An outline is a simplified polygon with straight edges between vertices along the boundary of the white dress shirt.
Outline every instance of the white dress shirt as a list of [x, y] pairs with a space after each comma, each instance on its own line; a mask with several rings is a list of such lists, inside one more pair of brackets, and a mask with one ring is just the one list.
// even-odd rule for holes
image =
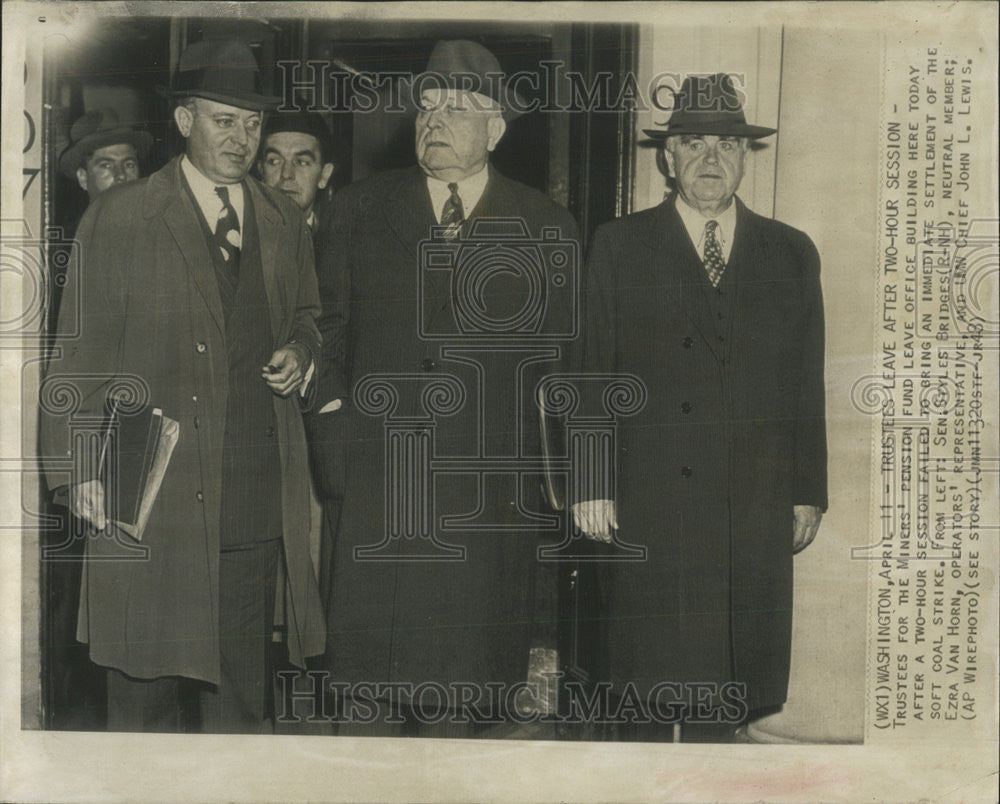
[[[488, 162], [479, 172], [458, 182], [458, 194], [461, 199], [465, 218], [468, 218], [483, 195], [488, 179]], [[436, 221], [440, 224], [442, 213], [445, 203], [451, 196], [451, 192], [448, 186], [449, 183], [426, 175], [426, 180]]]
[[690, 206], [678, 195], [675, 201], [675, 205], [690, 238], [702, 260], [705, 258], [704, 245], [705, 225], [710, 220], [715, 220], [718, 224], [716, 236], [721, 248], [724, 260], [728, 263], [732, 248], [736, 222], [736, 204], [732, 201], [726, 210], [714, 218], [705, 217], [697, 210]]
[[244, 216], [244, 189], [242, 183], [224, 185], [215, 183], [194, 166], [185, 154], [181, 160], [181, 169], [188, 183], [211, 232], [215, 232], [216, 225], [223, 208], [222, 200], [216, 192], [216, 187], [225, 186], [228, 190], [230, 203], [235, 211], [240, 225], [238, 249], [242, 247], [242, 236]]

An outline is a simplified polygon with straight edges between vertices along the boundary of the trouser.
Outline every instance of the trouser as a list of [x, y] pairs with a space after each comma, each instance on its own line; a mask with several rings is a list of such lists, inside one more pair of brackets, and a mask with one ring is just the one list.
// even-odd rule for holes
[[220, 684], [214, 685], [179, 677], [136, 679], [114, 669], [108, 670], [108, 730], [113, 731], [199, 731], [213, 733], [258, 733], [267, 730], [273, 707], [271, 646], [277, 573], [280, 562], [282, 541], [275, 539], [220, 553], [219, 604]]

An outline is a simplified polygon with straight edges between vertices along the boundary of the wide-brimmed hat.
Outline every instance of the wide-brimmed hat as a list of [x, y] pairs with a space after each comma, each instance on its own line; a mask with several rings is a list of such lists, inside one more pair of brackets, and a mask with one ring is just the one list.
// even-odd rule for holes
[[132, 144], [140, 160], [146, 158], [154, 140], [148, 131], [139, 129], [130, 121], [122, 121], [116, 111], [110, 108], [93, 109], [86, 113], [71, 126], [70, 133], [70, 143], [60, 156], [59, 167], [62, 173], [70, 178], [74, 178], [77, 170], [82, 166], [86, 158], [97, 149], [118, 144]]
[[335, 157], [333, 139], [329, 128], [319, 113], [306, 110], [287, 112], [275, 112], [267, 117], [261, 140], [263, 144], [270, 135], [283, 132], [303, 133], [315, 137], [319, 144], [322, 158], [324, 162], [334, 162]]
[[204, 98], [248, 110], [263, 110], [275, 108], [281, 103], [281, 97], [262, 94], [261, 77], [257, 62], [249, 46], [238, 40], [203, 40], [186, 48], [181, 55], [171, 94], [176, 98], [192, 96]]
[[673, 111], [664, 129], [643, 129], [646, 135], [656, 140], [679, 134], [692, 134], [745, 137], [755, 139], [771, 135], [776, 129], [747, 124], [743, 109], [741, 97], [734, 87], [732, 79], [728, 74], [720, 73], [713, 75], [687, 76], [674, 94]]
[[410, 84], [411, 101], [419, 105], [421, 92], [431, 89], [463, 89], [473, 91], [492, 99], [500, 105], [503, 119], [509, 121], [523, 114], [527, 108], [525, 100], [507, 84], [505, 75], [495, 55], [481, 44], [467, 40], [440, 40], [435, 45], [424, 72], [416, 76]]

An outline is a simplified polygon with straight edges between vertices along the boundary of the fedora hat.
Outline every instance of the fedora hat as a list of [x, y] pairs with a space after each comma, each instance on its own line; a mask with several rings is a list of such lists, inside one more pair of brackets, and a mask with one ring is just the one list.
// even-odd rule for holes
[[747, 124], [740, 96], [734, 87], [732, 79], [728, 74], [719, 73], [714, 75], [685, 77], [679, 89], [674, 92], [674, 103], [671, 115], [664, 129], [643, 129], [644, 134], [654, 139], [661, 139], [680, 134], [691, 134], [745, 137], [755, 139], [771, 135], [776, 129]]
[[110, 108], [93, 109], [86, 113], [73, 124], [70, 130], [70, 143], [60, 156], [59, 165], [61, 172], [69, 178], [73, 178], [88, 156], [98, 149], [115, 144], [131, 144], [141, 160], [146, 158], [154, 140], [147, 131], [136, 128], [131, 122], [121, 121], [117, 112]]
[[263, 110], [275, 108], [281, 101], [281, 97], [264, 95], [261, 90], [260, 72], [255, 58], [249, 46], [238, 40], [204, 40], [187, 47], [180, 57], [172, 91], [173, 98], [195, 96], [250, 110]]
[[[488, 97], [499, 104], [504, 120], [509, 121], [526, 112], [526, 102], [517, 92], [507, 85], [504, 74], [495, 55], [481, 44], [467, 40], [439, 40], [435, 45], [424, 72], [415, 77], [411, 83], [411, 95], [431, 89], [466, 89]], [[419, 97], [411, 97], [414, 103], [419, 104]]]

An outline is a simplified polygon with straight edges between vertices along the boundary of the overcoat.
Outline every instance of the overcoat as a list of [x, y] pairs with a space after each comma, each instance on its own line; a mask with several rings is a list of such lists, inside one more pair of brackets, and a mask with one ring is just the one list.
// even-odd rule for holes
[[[106, 191], [90, 206], [80, 224], [76, 249], [78, 272], [71, 277], [63, 299], [57, 347], [42, 389], [42, 454], [55, 458], [72, 455], [83, 472], [95, 461], [85, 440], [72, 451], [70, 431], [89, 418], [100, 422], [109, 386], [128, 386], [181, 425], [179, 438], [142, 540], [143, 560], [125, 537], [97, 536], [88, 539], [79, 611], [78, 639], [89, 644], [91, 660], [140, 679], [172, 675], [219, 682], [218, 597], [222, 456], [229, 377], [223, 310], [213, 265], [196, 208], [182, 182], [179, 158], [147, 178]], [[275, 349], [294, 339], [319, 355], [318, 300], [311, 238], [303, 217], [289, 200], [248, 177], [245, 182], [255, 214], [268, 307], [259, 313], [269, 319]], [[285, 608], [291, 658], [301, 665], [305, 656], [322, 653], [325, 630], [314, 571], [309, 555], [309, 476], [299, 396], [274, 396], [275, 430], [261, 435], [277, 439], [281, 463], [281, 498], [286, 581]], [[51, 460], [46, 468], [51, 489], [69, 483], [65, 460]]]
[[807, 235], [751, 211], [738, 199], [734, 241], [723, 282], [714, 290], [671, 198], [656, 207], [603, 225], [596, 232], [587, 267], [582, 368], [589, 372], [634, 374], [645, 385], [647, 400], [642, 411], [619, 421], [616, 468], [618, 539], [647, 549], [645, 561], [603, 563], [599, 571], [606, 667], [602, 675], [621, 691], [629, 681], [648, 696], [659, 682], [743, 682], [749, 709], [782, 703], [786, 695], [791, 642], [793, 504], [827, 505], [824, 396], [824, 330], [818, 253]]
[[[572, 335], [572, 305], [563, 304], [579, 289], [579, 271], [557, 290], [550, 284], [544, 323], [521, 338], [495, 340], [486, 325], [476, 338], [457, 327], [449, 270], [429, 277], [426, 248], [435, 220], [424, 174], [417, 167], [383, 173], [341, 190], [334, 199], [333, 216], [318, 247], [317, 262], [323, 307], [324, 371], [315, 409], [338, 397], [346, 404], [337, 412], [312, 414], [310, 424], [324, 496], [343, 499], [330, 574], [327, 657], [335, 680], [350, 682], [514, 683], [525, 679], [532, 626], [532, 581], [536, 567], [540, 474], [484, 474], [479, 457], [539, 456], [537, 414], [530, 397], [539, 374], [557, 370], [558, 347]], [[384, 453], [391, 428], [406, 420], [424, 426], [436, 458], [470, 459], [467, 474], [436, 475], [432, 489], [433, 509], [424, 515], [441, 542], [464, 549], [464, 555], [441, 561], [441, 552], [425, 538], [391, 538], [375, 556], [359, 556], [354, 550], [383, 544], [387, 533], [387, 489], [392, 486]], [[505, 178], [491, 167], [485, 192], [474, 210], [468, 210], [462, 241], [479, 221], [498, 222], [521, 256], [543, 268], [544, 283], [552, 283], [557, 250], [578, 259], [577, 227], [568, 212], [537, 191]], [[487, 277], [484, 305], [497, 320], [509, 318], [523, 303], [523, 279], [500, 271]], [[368, 415], [358, 408], [359, 383], [370, 375], [389, 375], [399, 401], [386, 415]], [[435, 415], [419, 397], [428, 384], [450, 377], [457, 381], [463, 400], [450, 412]], [[458, 245], [435, 244], [436, 264], [459, 270], [469, 254], [455, 256]], [[511, 219], [525, 223], [527, 236], [517, 234]], [[547, 359], [527, 363], [548, 348]], [[548, 227], [551, 240], [542, 241], [542, 229]]]

